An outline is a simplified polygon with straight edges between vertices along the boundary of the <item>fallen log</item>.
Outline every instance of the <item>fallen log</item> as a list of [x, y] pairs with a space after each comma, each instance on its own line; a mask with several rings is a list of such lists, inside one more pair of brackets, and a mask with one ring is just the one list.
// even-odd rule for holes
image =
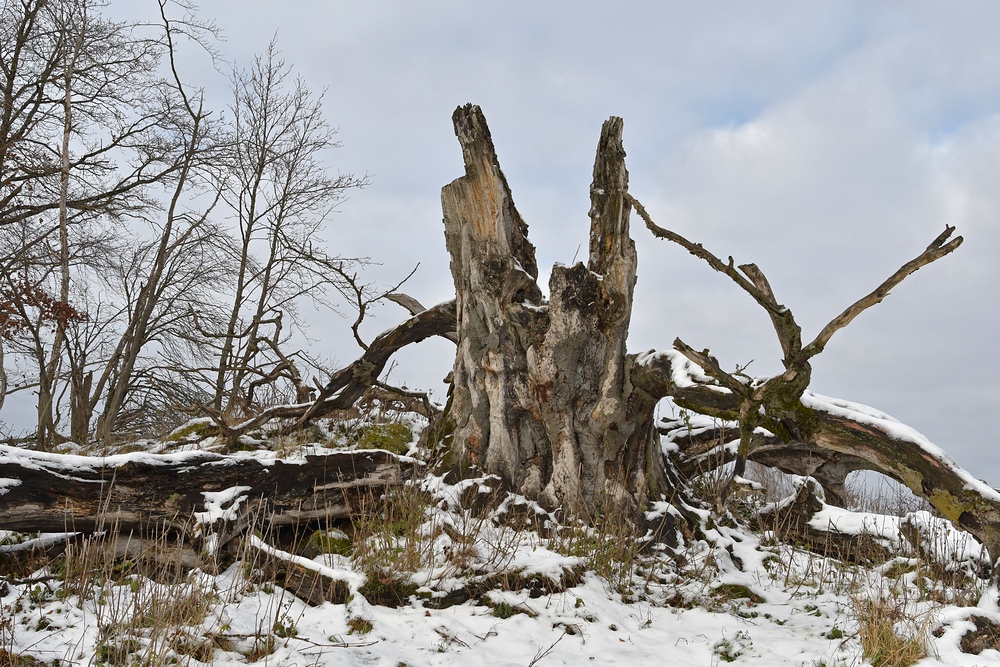
[[210, 554], [252, 524], [261, 528], [280, 527], [348, 517], [357, 512], [364, 497], [397, 486], [412, 476], [415, 461], [379, 450], [343, 452], [291, 460], [278, 459], [266, 452], [240, 452], [228, 455], [197, 451], [158, 455], [143, 453], [98, 457], [52, 454], [0, 445], [0, 529], [27, 532], [90, 532], [114, 530], [122, 534], [155, 535], [171, 532], [199, 542]]
[[353, 578], [358, 586], [364, 580], [356, 573], [348, 571], [339, 571], [269, 545], [256, 536], [251, 536], [247, 542], [256, 552], [256, 562], [261, 566], [266, 576], [310, 605], [318, 606], [326, 602], [337, 604], [345, 604], [350, 594], [350, 582]]
[[[877, 471], [903, 484], [915, 494], [928, 500], [941, 515], [973, 536], [986, 547], [995, 563], [1000, 559], [1000, 493], [956, 464], [954, 460], [915, 430], [870, 407], [818, 395], [805, 390], [792, 402], [779, 406], [769, 426], [782, 431], [781, 436], [760, 427], [748, 453], [749, 458], [774, 465], [786, 473], [833, 479], [833, 490], [840, 488], [848, 471], [863, 469]], [[738, 419], [738, 398], [678, 351], [668, 350], [636, 355], [631, 377], [634, 383], [656, 397], [671, 396], [676, 404], [702, 414], [729, 421]], [[680, 471], [693, 470], [685, 451], [681, 449], [668, 455]], [[706, 469], [724, 460], [724, 455], [714, 456], [696, 446], [697, 459], [706, 463]], [[709, 442], [711, 435], [705, 434], [693, 444]], [[766, 405], [764, 412], [769, 415], [773, 406]]]
[[832, 556], [844, 561], [872, 565], [883, 564], [899, 552], [899, 544], [891, 543], [892, 538], [898, 538], [898, 530], [893, 534], [886, 535], [886, 517], [881, 517], [882, 521], [861, 522], [861, 529], [850, 529], [824, 515], [823, 511], [829, 508], [819, 497], [813, 481], [808, 480], [800, 485], [795, 495], [771, 506], [761, 513], [759, 519], [761, 528], [772, 531], [775, 537], [782, 542], [798, 544], [813, 552], [826, 556]]
[[776, 539], [801, 546], [815, 553], [865, 565], [880, 565], [903, 555], [921, 560], [939, 578], [953, 577], [956, 570], [985, 580], [991, 576], [991, 561], [985, 547], [967, 532], [956, 528], [948, 521], [924, 511], [911, 512], [904, 516], [850, 511], [825, 503], [816, 480], [805, 478], [799, 482], [795, 493], [784, 500], [771, 504], [760, 513], [758, 517], [761, 529], [771, 531]]

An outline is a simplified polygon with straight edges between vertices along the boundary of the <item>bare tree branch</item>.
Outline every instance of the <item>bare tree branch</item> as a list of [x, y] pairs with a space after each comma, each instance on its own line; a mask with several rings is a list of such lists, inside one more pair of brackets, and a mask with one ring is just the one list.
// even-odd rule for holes
[[957, 249], [963, 243], [963, 237], [959, 236], [949, 241], [948, 240], [956, 228], [947, 225], [945, 230], [918, 256], [905, 264], [873, 291], [853, 304], [826, 325], [816, 338], [803, 349], [802, 356], [809, 358], [821, 352], [835, 333], [846, 326], [865, 310], [879, 303], [889, 294], [890, 290], [919, 269], [943, 257]]

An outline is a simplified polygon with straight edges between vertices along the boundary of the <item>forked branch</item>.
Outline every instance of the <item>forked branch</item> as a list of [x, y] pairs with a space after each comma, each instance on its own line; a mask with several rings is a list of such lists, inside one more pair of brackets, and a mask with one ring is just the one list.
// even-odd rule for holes
[[767, 279], [755, 264], [744, 264], [737, 267], [731, 255], [725, 263], [699, 243], [694, 243], [677, 233], [658, 226], [652, 219], [642, 204], [630, 194], [626, 193], [627, 198], [654, 236], [676, 243], [707, 263], [714, 269], [728, 276], [768, 312], [784, 355], [783, 363], [786, 369], [790, 369], [796, 365], [801, 347], [801, 330], [790, 310], [778, 303]]
[[[699, 353], [678, 339], [674, 344], [675, 349], [700, 367], [721, 386], [732, 392], [736, 401], [740, 425], [740, 442], [736, 458], [736, 476], [741, 473], [747, 459], [759, 443], [754, 430], [760, 425], [775, 433], [786, 443], [799, 439], [801, 426], [796, 419], [801, 408], [800, 398], [808, 386], [811, 374], [810, 359], [821, 352], [834, 334], [846, 326], [863, 311], [882, 301], [894, 287], [920, 268], [954, 251], [962, 242], [962, 237], [949, 240], [955, 228], [949, 226], [917, 257], [904, 265], [872, 292], [856, 302], [827, 324], [812, 342], [803, 348], [800, 329], [790, 310], [778, 304], [770, 285], [762, 271], [754, 264], [735, 266], [732, 257], [725, 263], [702, 246], [655, 224], [643, 206], [631, 194], [627, 197], [654, 236], [676, 243], [706, 262], [714, 269], [727, 275], [767, 310], [783, 351], [785, 372], [761, 382], [744, 382], [735, 375], [723, 371], [719, 363], [707, 350]], [[720, 494], [719, 504], [724, 501], [728, 487], [727, 483]]]
[[946, 225], [945, 230], [918, 256], [905, 264], [873, 291], [853, 304], [826, 325], [817, 337], [803, 349], [802, 353], [805, 358], [810, 358], [822, 352], [828, 342], [837, 331], [844, 328], [863, 311], [879, 303], [889, 294], [890, 290], [919, 269], [941, 258], [957, 249], [963, 241], [963, 237], [959, 236], [949, 241], [949, 239], [956, 227]]

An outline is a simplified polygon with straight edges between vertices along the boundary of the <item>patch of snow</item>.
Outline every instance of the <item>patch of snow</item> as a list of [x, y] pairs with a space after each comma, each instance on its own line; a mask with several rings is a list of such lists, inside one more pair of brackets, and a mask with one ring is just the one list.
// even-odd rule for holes
[[[255, 535], [250, 535], [248, 539], [251, 546], [277, 558], [294, 564], [334, 580], [341, 580], [347, 582], [351, 590], [356, 590], [364, 584], [365, 580], [364, 575], [352, 569], [333, 567], [280, 550], [268, 544]], [[346, 534], [337, 531], [346, 538]]]
[[197, 524], [213, 524], [219, 521], [232, 521], [238, 518], [238, 511], [240, 506], [248, 497], [242, 493], [253, 489], [248, 486], [234, 486], [218, 492], [201, 492], [204, 499], [205, 511], [193, 513]]
[[0, 496], [8, 493], [10, 488], [15, 487], [21, 485], [22, 481], [18, 479], [8, 478], [0, 478]]
[[708, 376], [700, 366], [689, 359], [677, 350], [671, 349], [667, 350], [651, 350], [637, 355], [636, 360], [637, 365], [647, 366], [659, 359], [666, 359], [670, 364], [672, 384], [680, 388], [696, 386], [700, 385], [721, 393], [730, 393], [728, 389], [718, 386], [712, 378]]

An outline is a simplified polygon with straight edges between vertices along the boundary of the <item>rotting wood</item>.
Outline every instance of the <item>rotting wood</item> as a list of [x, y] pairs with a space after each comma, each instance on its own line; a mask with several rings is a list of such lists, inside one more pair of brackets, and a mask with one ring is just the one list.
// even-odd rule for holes
[[349, 583], [345, 579], [333, 577], [328, 569], [315, 562], [278, 549], [252, 536], [248, 543], [256, 553], [255, 563], [261, 567], [265, 576], [312, 606], [319, 606], [326, 602], [337, 604], [345, 604], [350, 593]]
[[363, 451], [307, 456], [300, 460], [262, 460], [249, 452], [230, 456], [198, 451], [164, 455], [130, 454], [107, 457], [90, 457], [50, 454], [0, 446], [0, 525], [1, 529], [28, 532], [87, 532], [113, 530], [120, 534], [150, 535], [171, 532], [195, 539], [209, 550], [217, 549], [250, 526], [267, 527], [302, 524], [352, 516], [360, 508], [362, 497], [399, 485], [412, 476], [415, 463], [383, 451]]
[[538, 287], [534, 248], [527, 238], [527, 226], [516, 209], [480, 108], [469, 104], [456, 110], [453, 119], [465, 162], [465, 175], [442, 189], [445, 235], [456, 292], [458, 347], [453, 373], [453, 395], [448, 417], [454, 422], [451, 457], [457, 471], [471, 465], [502, 477], [513, 489], [547, 507], [571, 513], [607, 494], [637, 509], [647, 499], [680, 492], [667, 482], [652, 424], [656, 400], [628, 381], [631, 365], [625, 349], [638, 261], [629, 231], [628, 173], [625, 168], [621, 118], [612, 118], [602, 127], [591, 185], [590, 238], [588, 263], [554, 267], [549, 284], [550, 302], [545, 302]]

